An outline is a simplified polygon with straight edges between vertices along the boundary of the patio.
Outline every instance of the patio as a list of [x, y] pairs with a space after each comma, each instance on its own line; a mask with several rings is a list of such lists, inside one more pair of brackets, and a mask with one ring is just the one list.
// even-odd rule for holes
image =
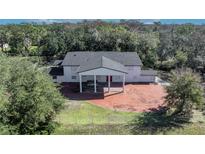
[[[117, 91], [119, 85], [117, 84], [111, 83], [115, 91], [111, 91], [110, 93], [104, 92], [106, 93], [98, 92], [100, 93], [87, 92], [81, 93], [77, 92], [73, 92], [72, 88], [78, 85], [66, 84], [64, 84], [62, 89], [62, 93], [71, 100], [83, 100], [87, 101], [92, 104], [102, 107], [120, 111], [137, 112], [142, 112], [149, 111], [154, 108], [157, 108], [163, 105], [164, 105], [164, 97], [166, 94], [165, 89], [161, 85], [149, 84], [126, 84], [124, 93], [122, 92]], [[96, 86], [98, 87], [98, 91], [104, 89], [106, 89], [106, 87]]]

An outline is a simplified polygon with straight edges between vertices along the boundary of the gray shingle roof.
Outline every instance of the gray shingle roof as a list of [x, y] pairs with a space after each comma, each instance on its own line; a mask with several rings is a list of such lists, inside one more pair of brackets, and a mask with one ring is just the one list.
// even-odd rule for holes
[[50, 67], [48, 71], [51, 76], [63, 76], [64, 74], [63, 67], [51, 67], [51, 69]]
[[105, 68], [114, 70], [122, 72], [127, 73], [127, 70], [124, 65], [121, 64], [115, 61], [103, 56], [96, 56], [95, 54], [95, 56], [88, 58], [86, 62], [85, 61], [82, 65], [81, 64], [77, 70], [78, 74], [80, 72], [82, 72], [98, 68]]
[[62, 64], [63, 60], [55, 60], [53, 64], [53, 66], [58, 66]]
[[[93, 57], [101, 57], [103, 56], [119, 63], [126, 66], [130, 65], [141, 66], [142, 64], [142, 63], [137, 53], [135, 52], [126, 52], [108, 51], [98, 51], [94, 52], [90, 51], [78, 51], [80, 52], [74, 51], [76, 52], [68, 52], [65, 57], [62, 64], [64, 66], [79, 66], [85, 63], [89, 59]], [[90, 61], [90, 64], [88, 65], [94, 65], [95, 67], [94, 61]]]

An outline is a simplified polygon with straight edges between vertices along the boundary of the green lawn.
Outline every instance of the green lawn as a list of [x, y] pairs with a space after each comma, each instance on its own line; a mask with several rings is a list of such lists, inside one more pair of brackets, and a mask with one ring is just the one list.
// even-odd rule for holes
[[127, 134], [129, 133], [127, 129], [125, 129], [125, 125], [129, 122], [130, 119], [135, 118], [133, 117], [139, 114], [139, 113], [122, 112], [114, 111], [95, 106], [90, 104], [86, 102], [74, 101], [75, 102], [68, 103], [66, 104], [64, 109], [58, 116], [56, 120], [60, 125], [56, 130], [55, 134]]
[[[127, 135], [132, 133], [131, 129], [129, 125], [132, 120], [142, 115], [142, 113], [138, 113], [124, 112], [114, 111], [106, 109], [92, 105], [87, 102], [83, 101], [67, 101], [65, 107], [57, 117], [56, 120], [59, 124], [54, 134], [105, 134], [109, 135], [110, 134], [114, 135], [121, 134]], [[185, 124], [180, 128], [175, 128], [165, 131], [159, 132], [156, 134], [205, 134], [205, 118], [200, 112], [195, 112], [191, 123]]]
[[[124, 112], [115, 111], [95, 106], [84, 101], [67, 101], [63, 110], [59, 114], [56, 119], [59, 124], [55, 130], [54, 134], [59, 135], [82, 135], [80, 134], [87, 135], [91, 134], [108, 135], [131, 135], [137, 133], [133, 133], [133, 126], [131, 125], [134, 119], [139, 119], [142, 115], [142, 113]], [[157, 131], [157, 133], [152, 133], [148, 131], [147, 135], [148, 134], [157, 134], [180, 135], [205, 135], [205, 117], [199, 112], [195, 111], [190, 123], [184, 124], [179, 128], [174, 128], [168, 129], [166, 128], [161, 131]], [[7, 134], [9, 133], [2, 129], [4, 127], [0, 127], [0, 135]], [[154, 122], [148, 118], [148, 124], [150, 124], [149, 121], [152, 123]], [[140, 130], [137, 134], [143, 134]], [[152, 119], [156, 120], [158, 124], [159, 122], [154, 118]], [[148, 129], [149, 131], [149, 126]]]

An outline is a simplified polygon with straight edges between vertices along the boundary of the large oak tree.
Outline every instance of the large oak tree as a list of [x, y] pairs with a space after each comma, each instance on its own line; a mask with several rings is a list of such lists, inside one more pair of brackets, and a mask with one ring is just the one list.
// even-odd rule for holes
[[0, 93], [0, 125], [7, 129], [10, 134], [49, 134], [53, 132], [55, 127], [54, 119], [56, 114], [60, 111], [63, 103], [63, 99], [61, 95], [52, 81], [51, 78], [35, 65], [28, 61], [21, 58], [9, 58], [4, 56], [0, 56]]

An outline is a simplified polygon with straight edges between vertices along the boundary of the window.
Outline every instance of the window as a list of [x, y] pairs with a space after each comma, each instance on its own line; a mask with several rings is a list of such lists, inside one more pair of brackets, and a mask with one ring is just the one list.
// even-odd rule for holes
[[76, 79], [77, 77], [76, 76], [72, 76], [72, 79]]
[[57, 76], [53, 76], [53, 79], [57, 79]]

